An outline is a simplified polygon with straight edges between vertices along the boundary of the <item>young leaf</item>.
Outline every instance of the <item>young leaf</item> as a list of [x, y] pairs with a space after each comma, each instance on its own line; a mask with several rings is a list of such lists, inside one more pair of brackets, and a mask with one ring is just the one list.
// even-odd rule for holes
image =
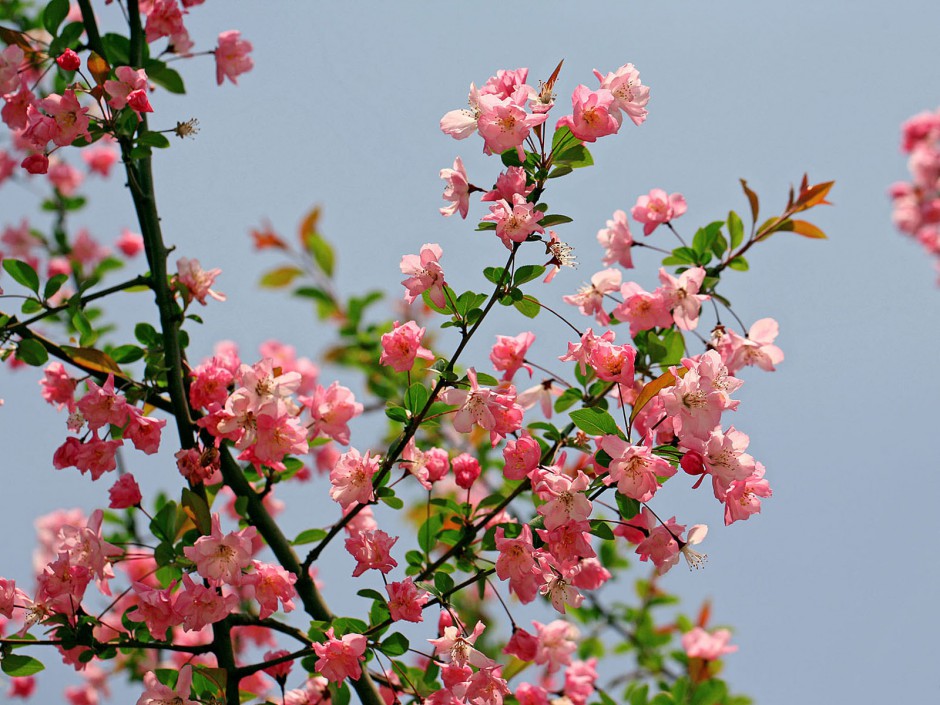
[[[654, 380], [648, 383], [641, 391], [634, 403], [633, 410], [630, 416], [630, 423], [632, 424], [636, 417], [649, 401], [658, 394], [661, 390], [675, 385], [677, 381], [675, 376], [671, 371], [667, 371]], [[689, 368], [679, 367], [676, 371], [679, 378], [684, 377]]]
[[570, 416], [573, 423], [580, 429], [589, 435], [593, 436], [602, 435], [620, 435], [620, 431], [615, 421], [611, 415], [605, 411], [594, 408], [587, 408], [571, 412]]
[[3, 259], [2, 264], [3, 268], [16, 282], [38, 294], [39, 284], [39, 277], [35, 270], [26, 262], [14, 259]]
[[730, 244], [732, 251], [739, 246], [743, 240], [744, 232], [743, 223], [737, 213], [730, 210], [727, 221], [730, 238]]

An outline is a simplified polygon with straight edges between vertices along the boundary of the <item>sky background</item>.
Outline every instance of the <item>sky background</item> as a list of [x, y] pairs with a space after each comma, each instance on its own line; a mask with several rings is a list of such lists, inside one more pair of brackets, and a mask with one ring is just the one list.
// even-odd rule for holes
[[[733, 625], [739, 651], [724, 660], [729, 684], [760, 703], [926, 701], [936, 697], [937, 567], [932, 548], [938, 532], [937, 376], [932, 370], [940, 343], [940, 289], [927, 256], [893, 230], [885, 189], [906, 174], [897, 128], [908, 116], [940, 104], [939, 3], [815, 2], [532, 3], [524, 4], [276, 3], [215, 1], [193, 9], [186, 22], [198, 48], [209, 48], [221, 30], [237, 28], [254, 44], [255, 69], [233, 86], [216, 87], [211, 56], [179, 64], [191, 95], [152, 94], [154, 129], [197, 116], [201, 133], [156, 156], [155, 176], [165, 238], [179, 253], [223, 270], [217, 286], [230, 297], [203, 310], [206, 326], [192, 331], [191, 359], [201, 359], [218, 339], [234, 339], [250, 359], [259, 343], [275, 336], [313, 358], [331, 337], [302, 303], [256, 288], [257, 277], [277, 259], [253, 255], [247, 231], [267, 219], [287, 237], [313, 204], [323, 205], [322, 232], [338, 246], [338, 286], [347, 293], [374, 286], [400, 296], [398, 261], [428, 241], [442, 244], [447, 275], [455, 289], [482, 287], [481, 267], [503, 262], [506, 253], [491, 234], [473, 233], [473, 221], [440, 218], [440, 170], [461, 155], [474, 182], [491, 183], [499, 164], [483, 156], [478, 137], [457, 143], [437, 129], [441, 114], [464, 106], [470, 81], [480, 85], [498, 69], [528, 66], [532, 84], [564, 59], [555, 114], [563, 115], [575, 84], [596, 85], [591, 73], [633, 62], [651, 91], [648, 121], [592, 146], [596, 165], [553, 183], [546, 201], [575, 220], [557, 231], [577, 249], [581, 269], [564, 271], [539, 298], [557, 302], [602, 267], [594, 236], [615, 209], [627, 210], [652, 187], [684, 193], [690, 209], [675, 225], [685, 234], [734, 210], [748, 212], [737, 179], [747, 178], [767, 216], [783, 208], [788, 187], [807, 171], [812, 182], [835, 180], [831, 207], [812, 211], [809, 219], [829, 233], [825, 242], [782, 233], [754, 250], [749, 274], [731, 273], [721, 287], [746, 323], [769, 315], [779, 320], [785, 361], [774, 374], [745, 369], [740, 410], [726, 420], [751, 435], [751, 453], [764, 464], [775, 493], [760, 516], [725, 529], [711, 493], [671, 490], [658, 509], [686, 524], [710, 523], [705, 571], [676, 569], [663, 584], [682, 595], [690, 611], [705, 597], [714, 600], [715, 623]], [[0, 372], [0, 442], [4, 483], [0, 511], [8, 537], [0, 549], [0, 574], [28, 583], [33, 517], [63, 506], [103, 507], [110, 478], [93, 484], [73, 470], [52, 471], [51, 452], [65, 435], [64, 420], [39, 399], [36, 371]], [[91, 184], [92, 205], [75, 220], [109, 243], [134, 222], [129, 197], [115, 178], [108, 185]], [[9, 183], [0, 190], [0, 217], [7, 224], [25, 215], [42, 225], [33, 196]], [[173, 465], [134, 453], [131, 469], [148, 488], [177, 486]], [[295, 530], [325, 523], [320, 484], [284, 520]], [[533, 325], [547, 365], [565, 340], [561, 325], [542, 315]], [[515, 334], [527, 321], [509, 316], [488, 323], [467, 360], [480, 359], [496, 333]], [[147, 294], [121, 299], [124, 339], [138, 309], [153, 318]], [[632, 278], [652, 289], [659, 260], [639, 251]], [[348, 585], [337, 573], [325, 588], [327, 599], [343, 608]], [[40, 699], [46, 703], [58, 680], [41, 681]], [[101, 6], [104, 24], [114, 21], [117, 10]], [[658, 231], [652, 244], [673, 245]], [[472, 203], [471, 219], [486, 212]]]

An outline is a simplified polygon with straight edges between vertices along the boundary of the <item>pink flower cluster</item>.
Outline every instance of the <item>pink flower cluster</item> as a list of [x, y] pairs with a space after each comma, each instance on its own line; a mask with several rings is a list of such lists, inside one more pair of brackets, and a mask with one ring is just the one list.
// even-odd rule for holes
[[936, 269], [940, 274], [940, 108], [934, 112], [923, 112], [910, 118], [902, 126], [902, 151], [909, 155], [908, 166], [912, 181], [896, 183], [888, 190], [894, 207], [893, 218], [895, 225], [901, 232], [915, 238], [935, 260]]

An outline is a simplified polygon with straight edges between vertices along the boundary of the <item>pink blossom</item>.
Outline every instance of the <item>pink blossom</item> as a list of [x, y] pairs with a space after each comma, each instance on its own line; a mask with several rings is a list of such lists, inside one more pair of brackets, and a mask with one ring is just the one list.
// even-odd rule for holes
[[[111, 169], [118, 159], [118, 155], [113, 148], [105, 146], [94, 146], [81, 150], [82, 157], [88, 167], [90, 172], [99, 174], [103, 177], [108, 177]], [[130, 232], [126, 230], [123, 232]]]
[[29, 173], [35, 175], [39, 175], [47, 173], [49, 166], [49, 158], [44, 154], [31, 154], [22, 161], [21, 166]]
[[128, 406], [125, 398], [114, 391], [114, 374], [109, 374], [103, 386], [98, 386], [91, 378], [87, 382], [89, 390], [77, 403], [77, 407], [82, 414], [90, 429], [95, 430], [110, 424], [122, 426], [126, 423], [128, 416]]
[[331, 682], [341, 682], [347, 677], [357, 681], [361, 675], [361, 663], [364, 659], [364, 653], [367, 647], [367, 638], [359, 634], [347, 634], [339, 639], [335, 637], [333, 627], [329, 627], [325, 634], [327, 641], [323, 643], [316, 643], [312, 646], [318, 658], [315, 666], [318, 672]]
[[566, 669], [565, 678], [564, 692], [568, 699], [575, 705], [586, 705], [587, 701], [595, 690], [595, 683], [598, 677], [596, 669], [597, 658], [591, 658], [586, 661], [575, 661]]
[[774, 371], [776, 365], [783, 361], [784, 357], [783, 351], [773, 343], [777, 336], [779, 331], [778, 323], [772, 318], [764, 318], [757, 321], [751, 326], [746, 337], [742, 337], [733, 331], [728, 331], [731, 352], [726, 363], [730, 374], [734, 374], [737, 370], [749, 365], [757, 366], [766, 371]]
[[668, 195], [661, 189], [652, 189], [649, 194], [640, 196], [631, 211], [632, 217], [639, 222], [644, 224], [644, 235], [649, 235], [661, 224], [669, 222], [685, 213], [687, 207], [684, 197], [678, 193]]
[[534, 661], [538, 648], [538, 639], [533, 635], [520, 627], [514, 626], [511, 637], [502, 653], [513, 656], [523, 661]]
[[136, 610], [129, 611], [128, 617], [136, 622], [143, 621], [152, 635], [159, 639], [165, 638], [167, 630], [178, 625], [181, 621], [181, 617], [175, 607], [175, 598], [172, 591], [175, 583], [164, 589], [155, 589], [139, 582], [133, 582], [133, 587], [137, 600]]
[[523, 525], [522, 530], [518, 537], [512, 539], [506, 538], [503, 527], [497, 528], [495, 537], [496, 547], [500, 554], [496, 563], [497, 576], [502, 580], [509, 580], [510, 590], [516, 594], [523, 603], [531, 602], [535, 597], [539, 586], [537, 568], [531, 528], [527, 525]]
[[706, 301], [711, 297], [698, 294], [706, 275], [704, 268], [700, 267], [693, 267], [683, 272], [677, 280], [666, 272], [664, 268], [660, 268], [659, 277], [663, 287], [663, 297], [671, 311], [677, 327], [683, 330], [694, 330], [697, 326], [702, 302]]
[[563, 302], [579, 307], [581, 313], [587, 316], [594, 316], [599, 325], [605, 326], [609, 324], [610, 318], [604, 309], [605, 295], [618, 290], [621, 285], [621, 273], [618, 269], [609, 268], [594, 274], [591, 278], [591, 283], [581, 287], [576, 294], [563, 296]]
[[606, 342], [611, 343], [615, 338], [615, 333], [611, 330], [606, 331], [602, 336], [596, 336], [590, 327], [584, 333], [578, 343], [568, 343], [568, 352], [564, 355], [558, 358], [562, 361], [576, 361], [580, 364], [581, 373], [585, 374], [593, 349], [598, 345]]
[[209, 624], [220, 621], [238, 607], [238, 598], [235, 594], [220, 595], [216, 590], [194, 582], [187, 573], [182, 579], [184, 588], [178, 593], [175, 607], [182, 620], [182, 628], [187, 631], [199, 631]]
[[400, 265], [401, 272], [409, 277], [402, 282], [406, 289], [405, 300], [410, 304], [424, 292], [428, 291], [431, 301], [440, 308], [445, 308], [447, 304], [444, 292], [445, 283], [443, 270], [438, 262], [442, 255], [442, 250], [439, 245], [430, 243], [422, 245], [419, 255], [403, 255]]
[[397, 542], [399, 537], [390, 537], [386, 532], [377, 529], [372, 531], [359, 531], [345, 540], [346, 550], [358, 561], [351, 576], [357, 577], [369, 569], [377, 569], [385, 575], [398, 565], [396, 560], [390, 556], [391, 547]]
[[514, 96], [519, 87], [525, 86], [528, 75], [528, 68], [518, 68], [520, 69], [510, 70], [501, 69], [497, 71], [496, 75], [489, 78], [480, 89], [479, 93], [483, 95], [494, 95], [502, 99], [507, 99]]
[[505, 463], [503, 471], [505, 478], [511, 480], [522, 480], [537, 467], [540, 461], [542, 451], [537, 441], [526, 432], [517, 439], [509, 441], [503, 449], [503, 458]]
[[5, 104], [0, 112], [0, 116], [5, 124], [12, 130], [16, 130], [26, 128], [28, 123], [29, 108], [33, 105], [35, 98], [34, 94], [30, 91], [27, 84], [24, 81], [17, 92], [13, 94], [6, 94], [4, 98]]
[[69, 376], [62, 364], [58, 362], [52, 362], [44, 369], [44, 377], [38, 382], [42, 388], [41, 394], [44, 400], [60, 409], [64, 406], [71, 408], [73, 404], [74, 392], [77, 382]]
[[477, 119], [477, 128], [484, 141], [484, 153], [489, 154], [500, 154], [515, 147], [520, 160], [525, 157], [521, 146], [530, 133], [532, 127], [542, 124], [548, 118], [546, 114], [528, 114], [521, 106], [528, 98], [528, 93], [524, 86], [519, 86], [511, 97], [501, 98], [493, 94], [480, 94], [478, 98], [479, 115]]
[[727, 645], [731, 637], [730, 631], [726, 629], [718, 629], [712, 634], [699, 627], [695, 627], [683, 635], [681, 641], [688, 658], [699, 658], [710, 661], [715, 660], [728, 653], [732, 653], [738, 650], [738, 645]]
[[374, 500], [372, 482], [372, 478], [377, 471], [381, 460], [378, 455], [370, 456], [368, 450], [365, 455], [361, 455], [354, 447], [347, 452], [342, 454], [330, 472], [330, 481], [332, 485], [330, 492], [330, 497], [345, 509], [355, 503], [366, 504]]
[[160, 683], [153, 671], [149, 671], [145, 674], [143, 679], [146, 689], [135, 705], [165, 705], [169, 703], [176, 705], [200, 705], [197, 701], [189, 698], [192, 680], [192, 669], [191, 665], [186, 665], [180, 670], [176, 686], [171, 688]]
[[218, 34], [218, 46], [214, 51], [216, 62], [216, 77], [218, 85], [221, 85], [226, 77], [234, 84], [237, 84], [237, 77], [253, 69], [253, 61], [248, 54], [252, 51], [253, 47], [249, 41], [240, 39], [241, 35], [238, 30], [230, 30]]
[[571, 656], [576, 650], [580, 632], [574, 625], [562, 620], [555, 620], [547, 624], [534, 621], [538, 642], [538, 647], [535, 662], [541, 665], [545, 665], [548, 673], [554, 673], [561, 667], [571, 663]]
[[608, 476], [604, 480], [606, 485], [617, 483], [618, 493], [641, 502], [648, 502], [661, 486], [659, 477], [672, 477], [676, 472], [676, 468], [662, 458], [653, 454], [649, 446], [634, 446], [615, 436], [606, 435], [602, 438], [600, 446], [612, 459], [610, 463]]
[[57, 160], [50, 160], [50, 166], [47, 172], [47, 177], [52, 185], [64, 196], [68, 197], [73, 196], [81, 185], [84, 178], [83, 174], [76, 168], [65, 162]]
[[312, 397], [300, 399], [308, 408], [313, 422], [309, 436], [313, 438], [324, 435], [343, 445], [348, 445], [350, 438], [349, 421], [363, 412], [363, 405], [355, 401], [352, 391], [334, 381], [327, 389], [318, 384]]
[[161, 432], [166, 424], [166, 419], [155, 419], [144, 416], [133, 407], [128, 406], [130, 420], [122, 435], [131, 441], [136, 449], [150, 455], [158, 452], [161, 436]]
[[252, 561], [253, 570], [242, 577], [242, 586], [248, 598], [256, 600], [259, 604], [259, 618], [265, 619], [278, 611], [279, 600], [284, 612], [292, 612], [295, 606], [292, 600], [296, 593], [294, 586], [297, 576], [278, 565], [265, 563], [258, 561]]
[[133, 257], [144, 249], [144, 241], [142, 235], [126, 228], [122, 230], [121, 235], [115, 244], [120, 251], [127, 257]]
[[611, 579], [612, 575], [600, 562], [596, 557], [587, 557], [581, 559], [579, 563], [579, 570], [573, 577], [572, 582], [576, 587], [587, 590], [597, 590], [606, 582]]
[[625, 112], [636, 125], [642, 124], [647, 116], [646, 106], [649, 99], [649, 87], [643, 85], [639, 77], [639, 73], [632, 64], [628, 63], [622, 66], [615, 72], [609, 73], [605, 76], [595, 69], [594, 74], [600, 82], [601, 88], [610, 90], [614, 97], [616, 108]]
[[477, 88], [471, 83], [468, 99], [469, 109], [461, 109], [450, 111], [443, 116], [440, 121], [440, 127], [443, 132], [450, 135], [455, 139], [461, 140], [468, 137], [477, 131], [480, 112], [479, 100], [480, 94]]
[[545, 502], [537, 507], [537, 512], [544, 517], [544, 527], [550, 531], [570, 521], [583, 522], [591, 516], [592, 504], [587, 498], [585, 491], [590, 483], [589, 479], [582, 471], [578, 471], [574, 478], [565, 473], [545, 472], [537, 483], [533, 482], [535, 494]]
[[104, 86], [110, 98], [107, 103], [115, 110], [119, 110], [128, 105], [137, 113], [146, 112], [153, 112], [147, 96], [148, 84], [147, 75], [144, 69], [134, 69], [129, 66], [119, 66], [114, 70], [118, 80], [106, 80]]
[[139, 487], [132, 474], [127, 473], [121, 476], [118, 480], [109, 490], [110, 501], [109, 507], [113, 509], [125, 509], [139, 504], [142, 498]]
[[426, 591], [420, 590], [415, 586], [411, 578], [407, 578], [403, 581], [389, 583], [385, 586], [389, 596], [388, 604], [392, 620], [396, 621], [403, 620], [417, 623], [423, 621], [422, 609], [429, 599], [429, 595]]
[[451, 201], [451, 205], [440, 208], [441, 215], [450, 216], [459, 211], [462, 218], [466, 219], [469, 206], [469, 184], [464, 166], [459, 155], [455, 160], [452, 168], [445, 168], [440, 171], [440, 178], [447, 181], [443, 195], [444, 200]]
[[41, 101], [41, 105], [48, 115], [53, 118], [57, 127], [57, 131], [51, 138], [54, 143], [59, 146], [69, 145], [81, 136], [90, 141], [89, 126], [88, 108], [82, 108], [77, 99], [73, 90], [67, 88], [61, 96], [57, 94], [51, 94]]
[[13, 618], [13, 610], [15, 606], [24, 607], [22, 601], [19, 605], [15, 605], [17, 600], [21, 600], [25, 597], [22, 592], [16, 588], [15, 580], [0, 577], [0, 617]]
[[524, 332], [514, 337], [497, 335], [497, 341], [491, 350], [489, 357], [497, 371], [503, 371], [503, 380], [511, 380], [520, 367], [524, 368], [531, 378], [532, 372], [532, 367], [524, 363], [525, 356], [535, 339], [535, 335], [531, 332]]
[[462, 453], [451, 461], [453, 467], [456, 483], [460, 488], [469, 490], [473, 484], [481, 474], [481, 469], [479, 461], [474, 457], [466, 453]]
[[542, 573], [543, 583], [539, 590], [542, 595], [546, 596], [557, 611], [562, 614], [566, 614], [566, 606], [579, 607], [583, 601], [583, 596], [573, 584], [573, 577], [572, 571], [558, 568], [547, 563], [539, 567]]
[[599, 341], [591, 350], [589, 358], [589, 364], [595, 371], [599, 379], [606, 381], [610, 381], [630, 387], [634, 381], [635, 369], [634, 364], [637, 352], [631, 345], [614, 345], [607, 341]]
[[185, 32], [182, 16], [182, 12], [175, 0], [153, 0], [150, 11], [147, 15], [147, 20], [145, 28], [145, 36], [148, 44], [161, 38]]
[[538, 529], [537, 534], [547, 546], [547, 551], [559, 564], [572, 565], [577, 564], [580, 559], [594, 557], [596, 553], [591, 545], [590, 525], [587, 520], [571, 519], [551, 529]]
[[[20, 70], [24, 64], [25, 56], [23, 51], [19, 46], [11, 45], [4, 48], [0, 53], [0, 95], [10, 94], [15, 92], [20, 85]], [[10, 125], [11, 128], [16, 126]]]
[[501, 677], [501, 669], [498, 667], [478, 669], [469, 679], [464, 697], [470, 705], [502, 705], [504, 701], [504, 696], [511, 694], [506, 680]]
[[735, 521], [746, 520], [752, 515], [760, 512], [761, 506], [761, 498], [771, 497], [772, 493], [769, 483], [764, 477], [765, 469], [761, 462], [756, 462], [754, 472], [745, 479], [732, 482], [731, 486], [725, 494], [723, 500], [725, 504], [724, 521], [725, 525], [729, 525]]
[[400, 325], [397, 320], [392, 331], [381, 336], [382, 351], [379, 362], [399, 372], [410, 371], [415, 362], [416, 358], [432, 361], [436, 358], [431, 351], [420, 345], [426, 329], [420, 326], [413, 320]]
[[550, 419], [552, 416], [555, 398], [561, 395], [562, 391], [552, 378], [547, 378], [540, 383], [521, 392], [517, 397], [517, 401], [523, 408], [527, 410], [539, 405], [544, 416]]
[[110, 254], [110, 250], [106, 247], [102, 246], [89, 232], [85, 227], [79, 230], [77, 235], [71, 246], [70, 257], [71, 261], [79, 263], [86, 272], [93, 269]]
[[520, 705], [549, 705], [548, 693], [543, 687], [524, 682], [518, 685], [516, 690], [515, 695]]
[[538, 222], [544, 215], [543, 211], [536, 210], [534, 204], [528, 202], [523, 195], [515, 194], [511, 202], [504, 200], [497, 201], [490, 208], [490, 212], [481, 220], [496, 223], [496, 234], [507, 248], [512, 248], [511, 243], [523, 243], [533, 233], [543, 233], [544, 229]]
[[8, 697], [13, 698], [17, 697], [27, 699], [31, 697], [35, 690], [36, 686], [36, 682], [34, 676], [27, 676], [23, 677], [10, 677], [10, 688], [7, 693]]
[[459, 407], [453, 419], [454, 428], [461, 433], [470, 433], [474, 424], [489, 431], [493, 445], [508, 433], [518, 429], [521, 424], [522, 410], [515, 400], [515, 393], [513, 387], [492, 389], [483, 388], [478, 385], [475, 368], [471, 368], [466, 372], [470, 386], [469, 390], [454, 388], [448, 389], [439, 396], [445, 403]]
[[673, 320], [664, 289], [658, 289], [652, 293], [646, 292], [637, 284], [633, 282], [627, 282], [622, 285], [621, 292], [624, 301], [614, 309], [613, 315], [617, 320], [630, 323], [630, 334], [633, 338], [638, 332], [658, 327], [663, 328], [671, 327]]
[[525, 171], [522, 167], [509, 167], [497, 176], [494, 189], [485, 193], [480, 200], [484, 202], [490, 202], [504, 200], [512, 203], [516, 195], [527, 196], [535, 189], [534, 184], [527, 186], [527, 177]]
[[459, 629], [455, 626], [448, 626], [443, 629], [443, 635], [436, 639], [427, 639], [435, 648], [435, 654], [449, 656], [449, 660], [459, 668], [464, 668], [469, 664], [478, 668], [491, 668], [497, 664], [472, 646], [485, 629], [484, 623], [478, 621], [470, 635], [462, 636]]
[[605, 88], [601, 88], [596, 91], [592, 91], [584, 85], [578, 85], [572, 95], [573, 114], [562, 117], [556, 125], [556, 129], [567, 126], [575, 137], [584, 142], [595, 142], [597, 138], [616, 133], [619, 129], [622, 120], [619, 109], [615, 105], [615, 99], [613, 94]]
[[221, 269], [203, 270], [196, 259], [181, 258], [177, 260], [177, 272], [176, 281], [186, 288], [181, 294], [187, 305], [194, 299], [204, 306], [206, 296], [210, 296], [218, 301], [226, 301], [226, 296], [211, 289], [216, 277], [221, 273]]
[[597, 241], [606, 250], [602, 262], [608, 265], [617, 263], [626, 268], [633, 268], [632, 255], [631, 249], [634, 243], [625, 212], [617, 209], [613, 214], [613, 219], [606, 221], [606, 228], [598, 231], [597, 236]]
[[198, 537], [193, 546], [184, 547], [183, 554], [194, 563], [199, 574], [213, 585], [218, 586], [223, 584], [237, 585], [241, 583], [242, 571], [250, 565], [252, 553], [252, 541], [257, 533], [256, 527], [250, 526], [238, 532], [233, 532], [223, 535], [221, 531], [219, 514], [213, 514], [211, 534]]

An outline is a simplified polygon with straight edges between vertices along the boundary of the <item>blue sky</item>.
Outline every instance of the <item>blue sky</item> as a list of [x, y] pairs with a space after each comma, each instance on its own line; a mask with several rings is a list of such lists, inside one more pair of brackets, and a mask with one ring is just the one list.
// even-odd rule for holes
[[[936, 31], [940, 7], [936, 2], [634, 3], [463, 5], [422, 3], [290, 4], [290, 10], [248, 1], [196, 7], [187, 21], [198, 47], [209, 47], [219, 31], [238, 27], [254, 44], [255, 70], [234, 86], [216, 87], [211, 56], [180, 65], [191, 95], [179, 99], [158, 91], [151, 98], [156, 128], [195, 116], [202, 127], [197, 139], [177, 142], [155, 164], [164, 234], [180, 253], [224, 270], [218, 285], [230, 298], [205, 310], [206, 325], [193, 333], [193, 358], [208, 353], [217, 338], [236, 339], [248, 357], [261, 341], [278, 336], [312, 357], [327, 340], [303, 305], [255, 287], [260, 272], [275, 262], [252, 255], [247, 231], [265, 218], [287, 235], [315, 202], [324, 205], [323, 232], [337, 244], [339, 287], [348, 292], [372, 285], [400, 295], [398, 259], [426, 242], [441, 242], [458, 287], [473, 287], [480, 269], [505, 255], [492, 236], [472, 232], [472, 224], [440, 218], [440, 170], [461, 154], [474, 181], [485, 182], [497, 173], [476, 139], [456, 143], [436, 129], [442, 113], [463, 106], [470, 81], [479, 84], [500, 68], [530, 67], [532, 77], [546, 76], [563, 57], [559, 104], [579, 82], [593, 85], [592, 68], [608, 71], [632, 61], [651, 88], [648, 122], [603, 140], [592, 150], [597, 166], [562, 180], [546, 200], [575, 221], [558, 232], [578, 249], [580, 270], [559, 275], [545, 301], [572, 292], [601, 265], [593, 236], [615, 209], [627, 209], [652, 187], [684, 193], [690, 210], [677, 225], [683, 233], [746, 206], [737, 179], [746, 177], [768, 213], [784, 205], [788, 186], [808, 171], [812, 181], [835, 180], [831, 207], [811, 214], [831, 239], [821, 242], [781, 234], [756, 250], [748, 274], [729, 277], [727, 293], [746, 322], [770, 315], [779, 321], [786, 360], [773, 375], [747, 369], [734, 424], [751, 435], [751, 452], [764, 463], [775, 494], [760, 517], [724, 529], [719, 506], [703, 493], [670, 492], [680, 523], [710, 523], [705, 571], [671, 573], [664, 584], [693, 604], [711, 597], [717, 622], [733, 625], [740, 650], [725, 660], [731, 686], [767, 705], [804, 701], [864, 702], [922, 700], [938, 688], [925, 677], [935, 666], [932, 636], [940, 625], [935, 597], [940, 572], [929, 551], [938, 532], [937, 377], [932, 370], [940, 343], [940, 295], [930, 261], [892, 229], [886, 187], [906, 175], [897, 128], [908, 115], [940, 105]], [[32, 517], [61, 505], [92, 508], [106, 501], [106, 484], [51, 469], [49, 458], [65, 424], [38, 399], [35, 375], [1, 373], [0, 446], [4, 448], [3, 525], [24, 537], [0, 547], [0, 574], [27, 580]], [[77, 219], [107, 242], [133, 223], [130, 200], [117, 181], [92, 190], [93, 205]], [[0, 212], [7, 223], [37, 211], [20, 190], [0, 188]], [[151, 488], [175, 482], [165, 458], [133, 468]], [[641, 251], [633, 274], [641, 284], [653, 286], [658, 261]], [[494, 334], [515, 332], [522, 321], [498, 318], [472, 353], [479, 357]], [[543, 341], [565, 333], [541, 316], [534, 329]], [[338, 601], [347, 587], [335, 580], [325, 592]]]

